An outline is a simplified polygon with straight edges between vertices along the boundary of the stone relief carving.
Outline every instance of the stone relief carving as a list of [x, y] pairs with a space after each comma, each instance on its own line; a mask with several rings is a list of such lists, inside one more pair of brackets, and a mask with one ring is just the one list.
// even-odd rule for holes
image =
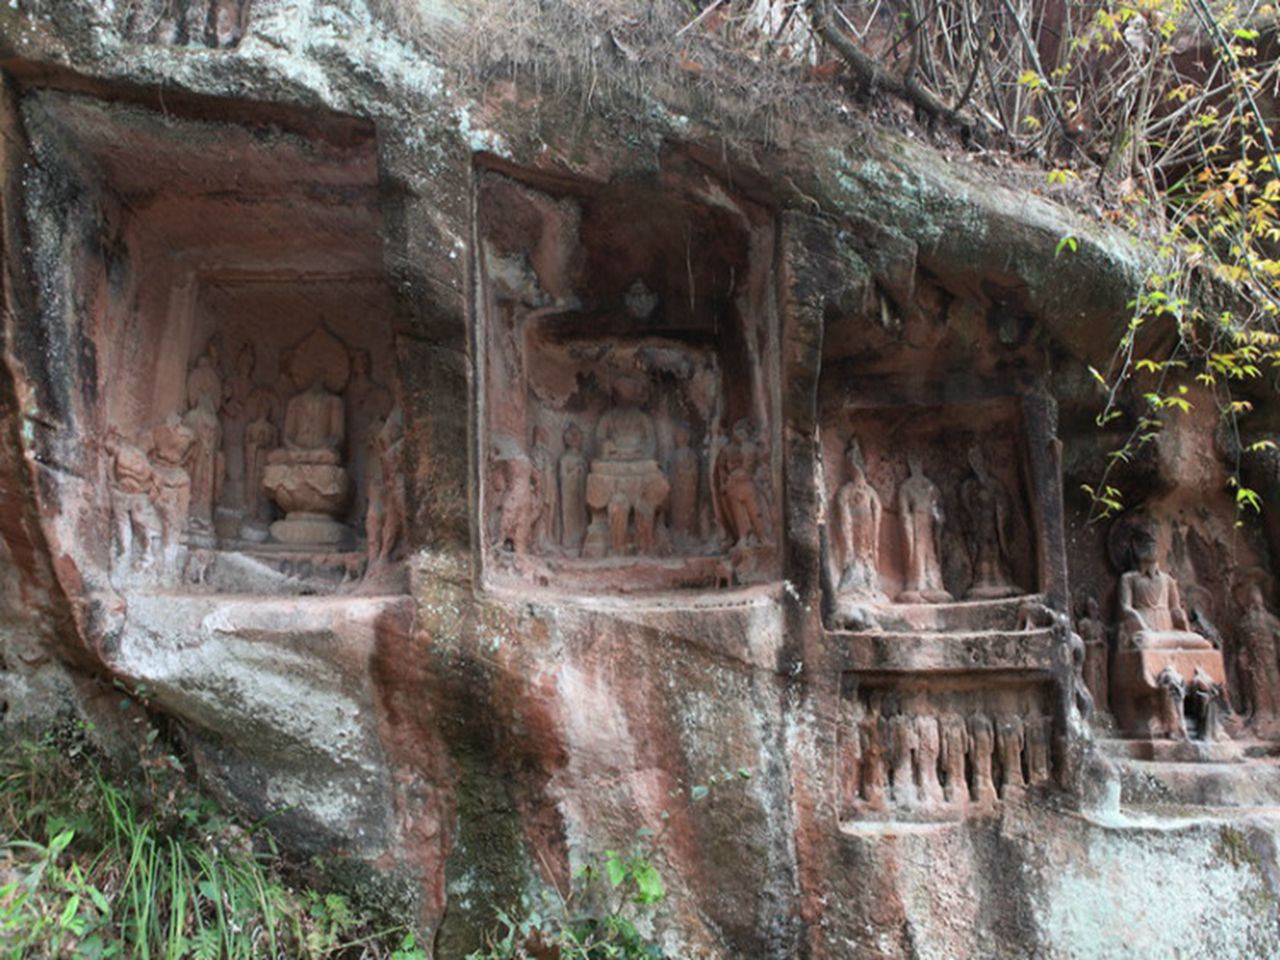
[[670, 522], [672, 538], [680, 549], [687, 549], [696, 543], [698, 536], [698, 506], [700, 474], [698, 456], [689, 446], [691, 437], [687, 424], [675, 424], [673, 437], [675, 446], [670, 459], [669, 474], [671, 486], [670, 501]]
[[657, 551], [657, 513], [665, 504], [670, 486], [656, 460], [656, 434], [653, 417], [641, 407], [648, 397], [647, 383], [635, 377], [620, 377], [613, 385], [613, 406], [601, 416], [596, 429], [597, 457], [592, 460], [586, 487], [586, 498], [592, 517], [583, 548], [583, 557], [625, 556], [631, 553], [651, 555]]
[[147, 569], [152, 565], [159, 547], [160, 521], [154, 504], [159, 495], [159, 483], [151, 463], [145, 452], [112, 429], [108, 435], [105, 447], [110, 459], [109, 477], [113, 526], [113, 561], [124, 568]]
[[1132, 735], [1158, 739], [1188, 740], [1193, 733], [1197, 740], [1211, 742], [1227, 738], [1222, 718], [1229, 712], [1226, 690], [1226, 671], [1222, 652], [1207, 638], [1191, 630], [1176, 579], [1162, 569], [1155, 523], [1147, 517], [1128, 517], [1116, 522], [1111, 535], [1112, 547], [1129, 568], [1121, 575], [1117, 592], [1118, 621], [1117, 630], [1118, 643], [1111, 686], [1111, 704], [1121, 728]]
[[[344, 404], [346, 415], [346, 433], [350, 472], [353, 477], [367, 476], [376, 457], [377, 444], [376, 437], [392, 411], [394, 400], [391, 390], [372, 377], [370, 352], [363, 349], [350, 349], [351, 376], [344, 394]], [[364, 517], [370, 492], [358, 489], [353, 495], [353, 514], [357, 517]]]
[[492, 534], [505, 554], [520, 556], [528, 554], [535, 528], [540, 516], [543, 502], [540, 490], [541, 475], [532, 462], [521, 453], [492, 460], [490, 472], [492, 495], [496, 504]]
[[1280, 619], [1267, 608], [1262, 585], [1256, 577], [1252, 577], [1236, 588], [1237, 600], [1243, 612], [1237, 624], [1237, 675], [1242, 682], [1244, 703], [1255, 732], [1262, 735], [1280, 734]]
[[839, 561], [839, 579], [837, 591], [841, 598], [872, 601], [886, 599], [880, 584], [880, 533], [883, 510], [880, 498], [867, 479], [864, 459], [856, 437], [850, 439], [845, 458], [849, 479], [837, 491], [834, 510]]
[[[112, 497], [112, 578], [126, 577], [137, 586], [187, 584], [215, 589], [308, 592], [370, 578], [390, 587], [386, 567], [398, 559], [405, 514], [402, 478], [403, 413], [391, 409], [392, 392], [372, 377], [369, 352], [350, 348], [321, 323], [299, 340], [276, 332], [265, 348], [237, 333], [231, 370], [219, 367], [226, 331], [209, 336], [181, 380], [180, 408], [158, 425], [143, 428], [136, 443], [114, 430], [102, 448]], [[280, 368], [290, 389], [284, 409], [272, 385], [264, 382], [259, 359], [265, 355]], [[232, 563], [218, 559], [225, 551], [252, 556]], [[352, 473], [351, 463], [362, 463], [362, 475]]]
[[211, 537], [213, 529], [213, 508], [220, 492], [225, 463], [221, 445], [222, 428], [219, 413], [224, 401], [223, 384], [218, 366], [218, 344], [211, 337], [204, 353], [198, 358], [187, 378], [187, 411], [183, 420], [194, 436], [189, 455], [188, 470], [191, 480], [191, 498], [190, 517], [193, 533]]
[[149, 451], [158, 483], [156, 504], [161, 523], [161, 539], [165, 569], [175, 569], [179, 559], [183, 536], [188, 524], [192, 491], [191, 478], [185, 466], [195, 442], [195, 433], [175, 415], [171, 415], [166, 422], [152, 429]]
[[[999, 395], [977, 401], [923, 406], [885, 402], [900, 390], [905, 399], [918, 393], [912, 386], [857, 389], [842, 381], [829, 384], [820, 408], [824, 481], [828, 498], [826, 568], [829, 599], [825, 613], [829, 628], [857, 631], [895, 630], [911, 621], [954, 622], [958, 631], [966, 619], [988, 624], [1004, 618], [995, 614], [1023, 595], [1039, 603], [1051, 572], [1038, 569], [1049, 560], [1037, 542], [1044, 526], [1033, 496], [1037, 475], [1028, 461], [1023, 405], [1014, 398]], [[934, 606], [956, 611], [900, 610], [894, 605]]]
[[1106, 625], [1103, 620], [1097, 599], [1093, 595], [1081, 593], [1077, 598], [1076, 609], [1076, 630], [1084, 645], [1083, 679], [1090, 693], [1095, 708], [1104, 713], [1108, 712], [1109, 681], [1108, 670], [1110, 651]]
[[899, 486], [897, 500], [905, 558], [904, 588], [897, 598], [898, 602], [913, 603], [923, 602], [938, 603], [949, 602], [954, 598], [943, 586], [942, 570], [939, 558], [938, 536], [944, 520], [941, 495], [937, 487], [924, 473], [921, 455], [914, 450], [908, 454], [909, 476]]
[[[644, 189], [645, 203], [632, 207], [627, 194], [555, 194], [506, 174], [483, 170], [477, 184], [480, 227], [478, 337], [482, 352], [480, 443], [484, 574], [590, 592], [627, 593], [766, 583], [779, 575], [776, 428], [776, 337], [769, 319], [774, 306], [765, 293], [772, 261], [759, 256], [749, 233], [724, 219], [724, 211], [738, 202], [727, 186], [711, 205], [683, 194], [686, 184]], [[518, 511], [509, 497], [510, 460], [519, 456], [535, 465], [540, 506], [525, 550], [507, 549], [499, 528]], [[708, 238], [689, 262], [672, 260], [671, 229], [678, 220]], [[630, 213], [619, 220], [619, 201]], [[521, 227], [511, 230], [516, 210]]]
[[[1035, 697], [1029, 700], [1025, 694], [991, 694], [976, 690], [963, 694], [945, 692], [903, 701], [892, 695], [871, 693], [862, 707], [853, 707], [847, 694], [840, 713], [841, 819], [854, 822], [865, 819], [945, 820], [994, 810], [1002, 802], [1019, 802], [1032, 790], [1044, 790], [1052, 785], [1053, 753], [1052, 720]], [[965, 715], [965, 704], [977, 705]], [[936, 697], [940, 708], [931, 706]]]
[[1017, 595], [1021, 591], [1009, 580], [1007, 564], [1008, 548], [1009, 498], [1000, 481], [988, 471], [982, 449], [975, 444], [969, 448], [968, 457], [971, 473], [962, 484], [960, 502], [965, 516], [973, 568], [972, 583], [966, 595], [969, 599], [992, 599]]
[[561, 512], [561, 543], [566, 552], [572, 555], [581, 551], [587, 528], [588, 514], [586, 495], [588, 464], [582, 450], [583, 442], [582, 430], [572, 421], [564, 431], [563, 440], [565, 449], [560, 458], [558, 469]]
[[722, 449], [716, 463], [716, 488], [720, 497], [719, 512], [722, 524], [736, 546], [749, 547], [764, 543], [768, 540], [764, 525], [761, 492], [757, 484], [757, 469], [767, 458], [767, 451], [763, 449], [749, 420], [741, 419], [734, 426], [731, 440]]
[[393, 561], [402, 537], [406, 514], [403, 478], [404, 444], [404, 424], [400, 408], [396, 407], [384, 417], [376, 432], [368, 441], [372, 449], [368, 461], [369, 478], [366, 517], [367, 561], [365, 578], [375, 577]]
[[318, 328], [289, 353], [287, 373], [295, 391], [286, 408], [282, 445], [269, 453], [262, 483], [269, 497], [286, 512], [286, 517], [271, 524], [271, 536], [279, 541], [292, 544], [335, 545], [349, 538], [350, 529], [336, 519], [346, 502], [352, 486], [342, 456], [346, 427], [346, 411], [340, 394], [349, 379], [349, 361], [347, 348], [324, 328]]
[[1133, 542], [1134, 568], [1122, 575], [1119, 586], [1120, 640], [1125, 647], [1139, 649], [1204, 649], [1212, 646], [1206, 639], [1191, 631], [1175, 579], [1160, 569], [1157, 558], [1157, 542], [1150, 532], [1142, 530], [1135, 535]]

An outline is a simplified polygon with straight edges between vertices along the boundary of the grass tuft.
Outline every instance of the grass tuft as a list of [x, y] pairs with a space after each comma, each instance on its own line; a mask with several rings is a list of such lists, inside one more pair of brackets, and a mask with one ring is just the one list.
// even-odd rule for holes
[[341, 894], [294, 885], [268, 831], [241, 826], [189, 782], [178, 759], [152, 751], [141, 764], [142, 775], [124, 781], [107, 775], [104, 765], [87, 746], [83, 732], [0, 746], [0, 957], [137, 958], [141, 960], [251, 960], [255, 958], [363, 958], [367, 960], [425, 960], [426, 954], [406, 927], [373, 922]]

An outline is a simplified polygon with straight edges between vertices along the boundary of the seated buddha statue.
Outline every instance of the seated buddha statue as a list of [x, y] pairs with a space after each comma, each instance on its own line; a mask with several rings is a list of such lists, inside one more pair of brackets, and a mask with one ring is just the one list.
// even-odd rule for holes
[[318, 378], [307, 389], [291, 398], [287, 406], [283, 432], [285, 445], [268, 454], [268, 463], [327, 464], [340, 464], [342, 460], [340, 450], [345, 437], [345, 412], [342, 398], [326, 390]]
[[282, 433], [283, 445], [268, 453], [262, 479], [263, 490], [287, 515], [271, 525], [271, 535], [278, 541], [294, 544], [335, 544], [354, 535], [351, 530], [335, 519], [347, 503], [352, 483], [343, 463], [342, 449], [346, 433], [345, 407], [340, 393], [349, 376], [348, 348], [321, 326], [287, 355], [287, 374], [296, 391], [287, 404]]
[[1136, 568], [1122, 575], [1119, 586], [1120, 638], [1123, 647], [1141, 649], [1211, 649], [1212, 643], [1190, 630], [1186, 613], [1182, 605], [1176, 580], [1158, 567], [1156, 541], [1148, 531], [1139, 531], [1134, 535], [1132, 551]]
[[583, 557], [624, 556], [631, 548], [631, 527], [634, 519], [634, 551], [641, 554], [654, 554], [656, 546], [656, 515], [666, 501], [670, 488], [668, 481], [657, 462], [657, 436], [653, 418], [642, 409], [649, 392], [647, 381], [625, 376], [615, 381], [612, 392], [613, 404], [599, 419], [595, 430], [596, 456], [592, 461], [586, 487], [586, 498], [592, 517], [582, 552]]

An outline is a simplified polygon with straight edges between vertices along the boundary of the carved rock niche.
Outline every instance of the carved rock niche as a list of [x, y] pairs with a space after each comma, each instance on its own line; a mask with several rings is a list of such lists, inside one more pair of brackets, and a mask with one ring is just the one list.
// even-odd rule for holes
[[482, 168], [479, 175], [478, 336], [485, 371], [480, 388], [481, 535], [487, 583], [554, 585], [569, 590], [622, 592], [721, 587], [774, 579], [778, 569], [780, 463], [773, 372], [778, 366], [772, 269], [774, 224], [766, 208], [734, 192], [688, 158], [670, 157], [657, 181], [599, 184]]
[[248, 593], [323, 593], [383, 569], [393, 547], [380, 522], [399, 505], [398, 424], [389, 290], [383, 274], [373, 131], [341, 118], [318, 118], [305, 128], [250, 127], [120, 109], [82, 98], [49, 96], [39, 106], [43, 123], [56, 124], [87, 166], [96, 167], [113, 260], [81, 271], [97, 363], [97, 409], [89, 412], [101, 437], [102, 490], [110, 497], [109, 575], [117, 588], [191, 588]]
[[[823, 408], [822, 439], [827, 508], [826, 545], [829, 626], [834, 629], [931, 629], [944, 610], [955, 608], [968, 629], [987, 629], [984, 619], [1014, 622], [1019, 606], [1051, 588], [1051, 574], [1046, 568], [1045, 522], [1031, 457], [1025, 398], [978, 392], [943, 403], [934, 399], [946, 389], [915, 390], [882, 383], [862, 392], [876, 399], [850, 398], [845, 391], [830, 391]], [[1037, 422], [1038, 446], [1048, 449], [1048, 426]]]
[[857, 678], [851, 673], [844, 678], [838, 721], [837, 803], [841, 828], [850, 832], [885, 821], [934, 822], [997, 814], [1001, 806], [1052, 790], [1060, 763], [1050, 680], [1036, 681], [1014, 675], [988, 675], [982, 678]]

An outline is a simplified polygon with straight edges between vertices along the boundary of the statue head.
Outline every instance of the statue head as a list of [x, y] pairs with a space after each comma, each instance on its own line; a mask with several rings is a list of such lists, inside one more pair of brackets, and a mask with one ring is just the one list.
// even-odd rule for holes
[[251, 343], [246, 342], [241, 347], [237, 355], [236, 364], [237, 373], [247, 378], [251, 375], [255, 365], [255, 354], [254, 349]]
[[981, 447], [976, 443], [972, 443], [968, 449], [967, 454], [967, 460], [975, 476], [981, 480], [985, 480], [987, 475], [985, 460]]
[[616, 402], [624, 406], [642, 406], [648, 398], [649, 386], [647, 381], [635, 376], [624, 375], [617, 378], [612, 384], [612, 392]]
[[845, 454], [845, 460], [850, 478], [857, 484], [865, 483], [865, 462], [857, 436], [851, 436]]
[[533, 434], [533, 443], [535, 447], [546, 447], [548, 444], [548, 433], [544, 426], [539, 425], [534, 427]]
[[735, 441], [741, 444], [749, 442], [752, 438], [753, 434], [753, 427], [751, 421], [747, 418], [740, 418], [734, 425], [732, 431], [732, 435]]
[[575, 422], [570, 422], [563, 432], [563, 440], [566, 450], [580, 450], [583, 442], [583, 435], [581, 430]]
[[371, 361], [368, 351], [354, 347], [350, 352], [352, 369], [355, 375], [366, 377], [370, 374], [371, 366]]
[[1075, 613], [1077, 620], [1088, 619], [1096, 620], [1100, 618], [1100, 605], [1093, 593], [1082, 588], [1076, 593], [1075, 604]]
[[690, 440], [690, 431], [687, 425], [683, 423], [675, 423], [673, 431], [673, 437], [675, 444], [678, 449], [682, 449], [688, 447]]
[[1155, 536], [1150, 529], [1144, 527], [1135, 530], [1131, 543], [1131, 551], [1134, 563], [1140, 566], [1155, 562], [1157, 558], [1158, 546]]
[[918, 450], [912, 449], [908, 451], [906, 458], [911, 476], [920, 476], [923, 472], [923, 467], [922, 458]]

